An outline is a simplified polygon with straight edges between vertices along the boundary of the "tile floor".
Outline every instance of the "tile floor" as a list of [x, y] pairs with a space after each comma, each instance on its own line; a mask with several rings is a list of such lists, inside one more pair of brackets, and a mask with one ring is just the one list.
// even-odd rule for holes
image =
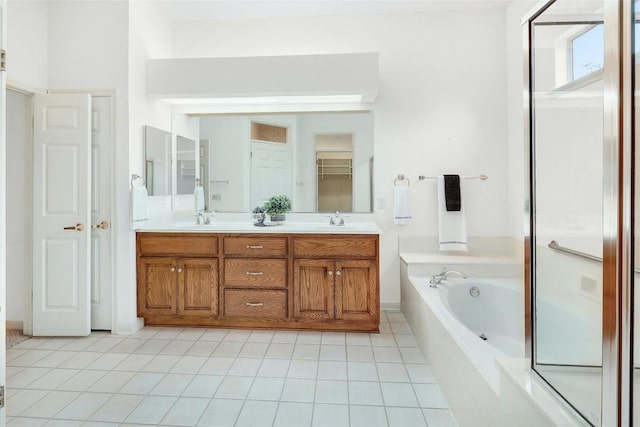
[[145, 327], [134, 335], [125, 337], [98, 332], [84, 338], [33, 338], [7, 350], [7, 418], [9, 426], [104, 426], [127, 425], [214, 426], [326, 426], [330, 427], [353, 426], [449, 427], [458, 426], [401, 312], [382, 312], [380, 334]]

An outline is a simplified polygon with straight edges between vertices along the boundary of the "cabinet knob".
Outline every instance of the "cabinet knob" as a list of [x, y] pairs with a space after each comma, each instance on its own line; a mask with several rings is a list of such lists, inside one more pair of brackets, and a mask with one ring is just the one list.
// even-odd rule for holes
[[170, 271], [173, 272], [177, 271], [176, 270], [176, 268], [175, 267], [171, 267]]
[[336, 276], [341, 276], [341, 271], [339, 270], [335, 272]]
[[328, 271], [328, 273], [326, 273], [330, 276], [333, 276], [333, 271]]
[[182, 268], [178, 268], [177, 272], [178, 271], [180, 273], [184, 270]]

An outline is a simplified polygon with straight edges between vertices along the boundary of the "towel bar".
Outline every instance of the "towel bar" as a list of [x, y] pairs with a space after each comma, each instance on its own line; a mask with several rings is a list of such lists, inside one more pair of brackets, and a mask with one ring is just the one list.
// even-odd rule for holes
[[[482, 175], [474, 176], [461, 176], [461, 178], [466, 179], [472, 179], [487, 180], [488, 176], [483, 174]], [[429, 180], [439, 178], [436, 176], [428, 176], [420, 175], [419, 178], [420, 181], [429, 179]]]

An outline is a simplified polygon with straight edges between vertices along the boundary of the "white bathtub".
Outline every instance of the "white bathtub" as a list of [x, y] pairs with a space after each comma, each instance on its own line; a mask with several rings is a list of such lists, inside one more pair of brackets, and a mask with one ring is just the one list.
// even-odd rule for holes
[[[524, 357], [524, 304], [521, 279], [494, 278], [447, 279], [436, 288], [430, 288], [428, 276], [409, 276], [407, 265], [403, 263], [401, 282], [403, 311], [461, 427], [500, 426], [500, 375], [496, 358]], [[475, 298], [468, 293], [472, 287], [476, 287], [480, 294]], [[487, 340], [479, 338], [483, 333]]]

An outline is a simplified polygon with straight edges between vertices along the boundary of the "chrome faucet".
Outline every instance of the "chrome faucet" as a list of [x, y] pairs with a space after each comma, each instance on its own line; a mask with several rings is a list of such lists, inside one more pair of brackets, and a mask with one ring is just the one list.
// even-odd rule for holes
[[195, 223], [201, 225], [205, 225], [210, 224], [210, 218], [207, 216], [202, 212], [197, 212], [195, 216], [196, 218]]
[[340, 213], [341, 212], [337, 211], [332, 215], [330, 217], [330, 225], [342, 226], [345, 225], [344, 218]]
[[468, 277], [467, 275], [459, 271], [452, 270], [448, 270], [444, 267], [441, 272], [438, 274], [432, 276], [430, 280], [430, 287], [434, 288], [438, 287], [436, 286], [441, 283], [441, 281], [446, 279], [449, 274], [457, 274], [461, 276], [462, 278], [467, 279]]

